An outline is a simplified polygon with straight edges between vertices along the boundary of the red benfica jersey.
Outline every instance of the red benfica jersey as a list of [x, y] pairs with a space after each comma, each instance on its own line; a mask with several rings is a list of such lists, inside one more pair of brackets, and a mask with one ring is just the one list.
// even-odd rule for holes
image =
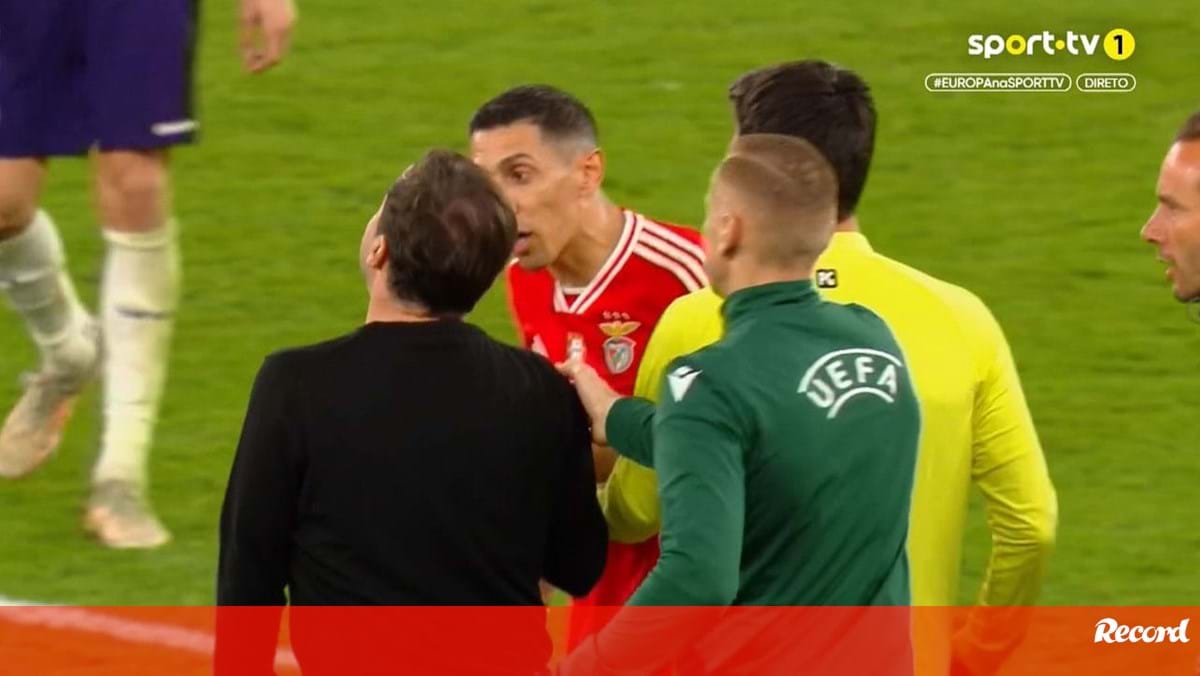
[[[631, 395], [644, 348], [664, 310], [674, 299], [706, 285], [699, 233], [691, 229], [660, 223], [625, 209], [623, 230], [617, 245], [591, 282], [583, 288], [563, 288], [546, 269], [529, 272], [512, 263], [506, 275], [513, 316], [524, 345], [557, 363], [578, 352], [620, 394]], [[599, 582], [587, 597], [575, 600], [567, 647], [573, 647], [580, 639], [599, 629], [599, 618], [588, 609], [592, 606], [623, 606], [655, 564], [658, 556], [657, 537], [635, 545], [610, 543], [606, 568]]]

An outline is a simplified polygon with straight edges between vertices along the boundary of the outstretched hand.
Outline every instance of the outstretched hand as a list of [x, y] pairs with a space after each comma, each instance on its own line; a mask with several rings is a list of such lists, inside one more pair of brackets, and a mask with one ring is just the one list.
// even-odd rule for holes
[[577, 358], [572, 358], [556, 365], [557, 370], [572, 381], [578, 393], [585, 410], [591, 420], [593, 440], [598, 444], [607, 445], [605, 426], [608, 413], [614, 404], [621, 396], [607, 384], [592, 367]]

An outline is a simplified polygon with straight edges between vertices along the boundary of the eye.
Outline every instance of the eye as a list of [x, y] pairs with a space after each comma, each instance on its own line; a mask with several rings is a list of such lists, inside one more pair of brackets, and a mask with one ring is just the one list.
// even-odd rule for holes
[[533, 183], [538, 177], [539, 173], [538, 168], [527, 162], [514, 163], [502, 168], [505, 182], [515, 185], [524, 185]]

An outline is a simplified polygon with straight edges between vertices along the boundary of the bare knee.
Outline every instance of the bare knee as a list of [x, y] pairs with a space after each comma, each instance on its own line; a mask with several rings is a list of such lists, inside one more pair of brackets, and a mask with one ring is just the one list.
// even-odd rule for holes
[[13, 160], [5, 159], [0, 161], [0, 239], [4, 239], [20, 234], [32, 221], [37, 209], [44, 168], [39, 160]]
[[8, 195], [6, 191], [0, 191], [0, 240], [14, 237], [24, 231], [33, 220], [37, 206], [34, 200], [21, 199], [17, 196]]
[[114, 230], [139, 232], [157, 229], [165, 223], [169, 210], [169, 181], [166, 152], [162, 151], [123, 151], [105, 153], [100, 156], [97, 168], [97, 182], [100, 214], [105, 226]]

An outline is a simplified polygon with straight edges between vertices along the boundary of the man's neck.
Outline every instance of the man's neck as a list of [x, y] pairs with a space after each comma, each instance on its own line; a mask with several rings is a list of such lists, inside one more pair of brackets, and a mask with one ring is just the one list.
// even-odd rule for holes
[[366, 315], [365, 323], [412, 323], [436, 321], [439, 317], [431, 315], [424, 309], [414, 305], [397, 300], [389, 294], [383, 295], [375, 291], [370, 298]]
[[813, 272], [813, 265], [788, 270], [759, 268], [745, 270], [744, 272], [731, 270], [723, 289], [720, 290], [723, 297], [728, 297], [739, 291], [753, 287], [776, 283], [806, 281], [811, 279]]
[[860, 230], [856, 215], [851, 214], [844, 219], [838, 222], [835, 227], [835, 232], [859, 232]]
[[549, 267], [550, 272], [561, 285], [568, 287], [583, 287], [592, 281], [618, 244], [624, 227], [624, 215], [621, 209], [601, 197], [584, 215], [584, 219], [575, 237], [566, 245], [558, 258]]

